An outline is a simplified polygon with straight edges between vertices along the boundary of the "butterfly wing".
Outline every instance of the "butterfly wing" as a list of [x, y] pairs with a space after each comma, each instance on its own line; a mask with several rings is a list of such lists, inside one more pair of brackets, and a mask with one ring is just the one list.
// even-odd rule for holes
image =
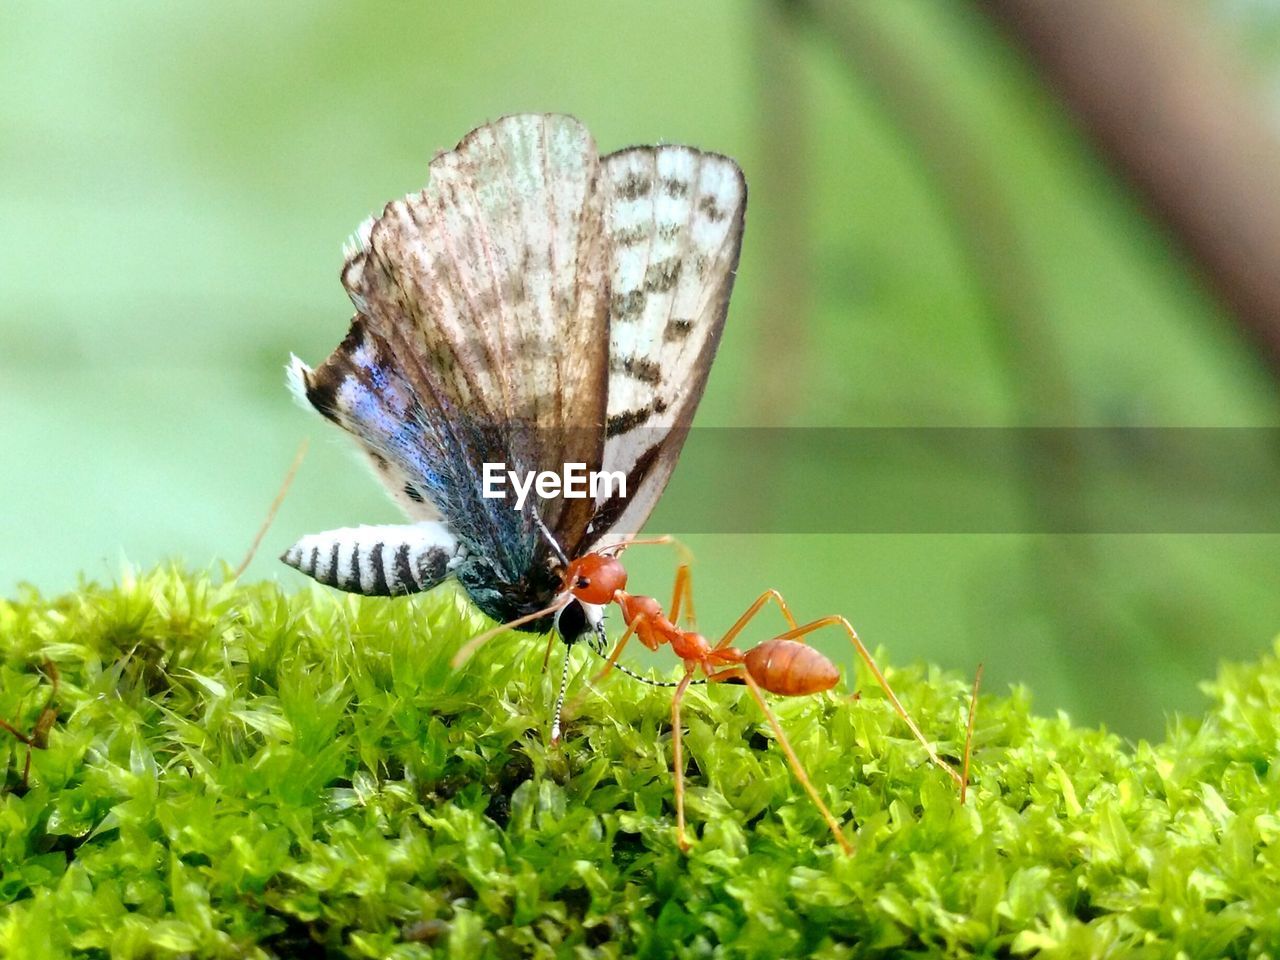
[[384, 474], [401, 491], [406, 484], [436, 508], [470, 552], [483, 555], [503, 586], [546, 564], [548, 548], [528, 511], [541, 508], [543, 520], [569, 551], [581, 540], [593, 509], [589, 500], [529, 501], [524, 512], [481, 494], [481, 463], [503, 463], [515, 471], [563, 470], [563, 463], [581, 462], [596, 470], [601, 462], [606, 399], [608, 291], [603, 209], [596, 149], [585, 129], [571, 117], [520, 114], [480, 127], [430, 164], [430, 181], [423, 191], [387, 205], [382, 217], [361, 226], [341, 275], [358, 313], [347, 339], [319, 369], [299, 373], [303, 392], [314, 406], [355, 435], [367, 451], [391, 464]]
[[[556, 115], [511, 116], [473, 131], [454, 150], [433, 160], [427, 189], [390, 205], [370, 227], [344, 268], [343, 281], [356, 305], [463, 460], [477, 469], [482, 462], [504, 462], [517, 471], [561, 470], [566, 462], [584, 462], [594, 470], [601, 461], [605, 410], [607, 295], [602, 199], [598, 188], [599, 164], [592, 139], [576, 120]], [[474, 539], [538, 544], [530, 519], [498, 501], [478, 502], [477, 483], [471, 503], [457, 520], [485, 519]], [[569, 551], [576, 548], [591, 514], [589, 502], [566, 500], [542, 504], [543, 518]], [[527, 562], [521, 555], [510, 559], [512, 568]]]
[[592, 542], [607, 534], [634, 534], [644, 524], [670, 477], [696, 410], [723, 329], [740, 250], [746, 203], [746, 184], [738, 165], [729, 158], [683, 146], [632, 147], [602, 159], [610, 256], [609, 376], [604, 471], [619, 471], [627, 477], [626, 497], [602, 488], [588, 538]]
[[[645, 522], [671, 474], [696, 408], [722, 331], [740, 246], [746, 193], [741, 173], [732, 160], [685, 147], [636, 147], [599, 160], [590, 137], [574, 119], [550, 114], [507, 117], [470, 133], [455, 150], [435, 158], [426, 190], [389, 204], [381, 217], [362, 226], [344, 265], [343, 281], [358, 311], [344, 343], [314, 372], [296, 360], [292, 374], [297, 393], [356, 437], [396, 497], [417, 520], [441, 516], [458, 538], [458, 558], [449, 565], [483, 609], [501, 620], [541, 607], [555, 586], [548, 546], [537, 530], [535, 509], [569, 556], [579, 555], [607, 533], [634, 532]], [[558, 471], [569, 462], [625, 474], [628, 496], [606, 493], [594, 501], [529, 499], [523, 512], [480, 495], [480, 464], [498, 461], [519, 472]], [[345, 584], [367, 580], [343, 573]]]

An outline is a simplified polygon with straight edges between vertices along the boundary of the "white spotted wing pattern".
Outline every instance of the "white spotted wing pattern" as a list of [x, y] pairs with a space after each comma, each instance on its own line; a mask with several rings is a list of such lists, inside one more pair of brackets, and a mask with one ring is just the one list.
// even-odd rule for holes
[[610, 533], [635, 533], [643, 525], [670, 477], [703, 390], [723, 327], [739, 255], [746, 198], [745, 182], [737, 165], [728, 158], [682, 146], [635, 147], [607, 156], [603, 162], [606, 183], [610, 273], [609, 367], [607, 435], [604, 458], [605, 470], [623, 470], [629, 479], [627, 502], [610, 504], [602, 497], [599, 507]]

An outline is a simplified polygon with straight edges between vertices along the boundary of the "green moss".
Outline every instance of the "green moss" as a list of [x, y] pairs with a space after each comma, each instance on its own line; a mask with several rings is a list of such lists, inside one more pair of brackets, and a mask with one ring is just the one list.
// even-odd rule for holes
[[[981, 698], [971, 799], [961, 808], [945, 775], [931, 766], [865, 676], [859, 702], [833, 695], [774, 702], [812, 776], [859, 844], [856, 856], [844, 857], [790, 774], [743, 688], [695, 689], [687, 711], [693, 851], [686, 858], [674, 845], [668, 691], [618, 677], [586, 697], [559, 750], [545, 743], [553, 681], [541, 674], [541, 643], [520, 634], [494, 640], [463, 670], [449, 669], [450, 652], [484, 625], [449, 591], [413, 600], [375, 601], [311, 592], [289, 597], [271, 585], [218, 585], [209, 577], [162, 569], [109, 589], [90, 586], [54, 601], [31, 594], [0, 606], [0, 716], [31, 729], [50, 691], [42, 663], [56, 662], [62, 680], [47, 748], [34, 750], [29, 787], [19, 783], [27, 748], [6, 734], [0, 742], [5, 788], [0, 800], [0, 954], [15, 957], [178, 957], [659, 956], [828, 957], [937, 952], [1064, 956], [1265, 956], [1280, 944], [1280, 669], [1276, 659], [1223, 669], [1204, 719], [1172, 721], [1165, 744], [1129, 746], [1108, 733], [1031, 715], [1025, 691]], [[898, 692], [945, 754], [957, 755], [967, 697], [964, 679], [914, 670], [893, 672]], [[577, 688], [597, 664], [582, 653]]]

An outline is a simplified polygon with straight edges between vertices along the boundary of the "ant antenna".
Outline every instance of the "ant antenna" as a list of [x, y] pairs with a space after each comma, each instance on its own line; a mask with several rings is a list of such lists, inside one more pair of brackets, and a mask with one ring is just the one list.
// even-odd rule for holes
[[568, 567], [569, 562], [568, 558], [561, 547], [556, 540], [541, 518], [537, 513], [532, 513], [532, 519], [563, 564]]
[[232, 578], [237, 579], [243, 574], [253, 559], [264, 537], [271, 525], [291, 486], [307, 452], [309, 445], [309, 438], [304, 438], [299, 445], [292, 462], [271, 505], [246, 554], [241, 562], [232, 573]]

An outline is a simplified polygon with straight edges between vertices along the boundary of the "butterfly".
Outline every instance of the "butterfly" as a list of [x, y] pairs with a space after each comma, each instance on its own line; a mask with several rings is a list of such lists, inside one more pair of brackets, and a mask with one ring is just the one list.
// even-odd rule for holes
[[[430, 163], [428, 184], [362, 224], [346, 250], [341, 280], [356, 310], [347, 336], [314, 370], [293, 356], [287, 375], [296, 398], [352, 435], [411, 523], [348, 527], [304, 536], [281, 556], [284, 562], [322, 583], [362, 595], [397, 595], [427, 591], [453, 577], [482, 612], [502, 624], [538, 612], [560, 593], [567, 559], [641, 529], [675, 468], [720, 339], [739, 257], [746, 201], [746, 185], [738, 165], [727, 157], [679, 145], [635, 146], [601, 157], [584, 125], [567, 115], [521, 113], [479, 127]], [[561, 470], [569, 463], [621, 474], [626, 482], [581, 499], [528, 497], [521, 508], [485, 495], [481, 477], [486, 462], [523, 474]], [[519, 627], [543, 634], [553, 627], [568, 644], [585, 637], [603, 649], [602, 608], [575, 601]]]

